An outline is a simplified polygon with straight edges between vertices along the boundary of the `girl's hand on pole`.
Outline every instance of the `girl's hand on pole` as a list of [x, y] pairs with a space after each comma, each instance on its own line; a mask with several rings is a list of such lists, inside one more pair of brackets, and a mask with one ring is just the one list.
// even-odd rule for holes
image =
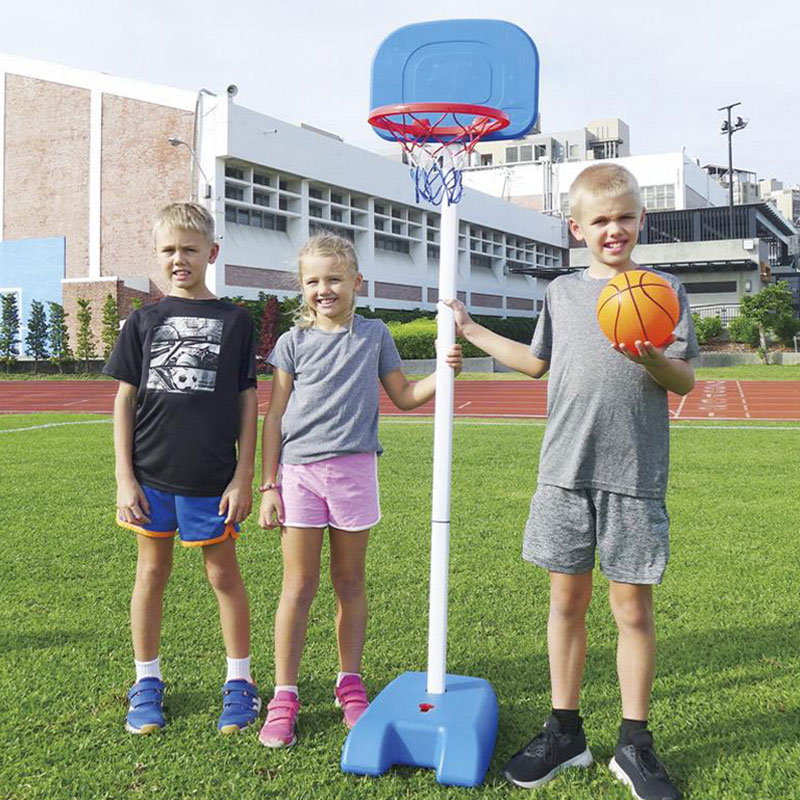
[[456, 377], [461, 373], [463, 364], [462, 347], [460, 344], [455, 344], [448, 352], [446, 358], [447, 364], [454, 370]]
[[453, 311], [456, 328], [456, 335], [466, 337], [464, 330], [473, 323], [464, 303], [457, 299], [444, 299], [441, 302]]

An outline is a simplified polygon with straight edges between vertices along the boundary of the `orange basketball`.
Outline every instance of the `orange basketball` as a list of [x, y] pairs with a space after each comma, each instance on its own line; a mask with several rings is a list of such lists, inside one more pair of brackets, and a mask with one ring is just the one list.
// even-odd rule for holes
[[601, 292], [597, 305], [597, 317], [600, 327], [612, 343], [619, 345], [624, 344], [629, 351], [636, 354], [635, 340], [648, 341], [658, 347], [665, 345], [680, 317], [680, 307], [677, 295], [668, 281], [654, 273], [644, 270], [631, 270], [622, 273], [610, 280]]

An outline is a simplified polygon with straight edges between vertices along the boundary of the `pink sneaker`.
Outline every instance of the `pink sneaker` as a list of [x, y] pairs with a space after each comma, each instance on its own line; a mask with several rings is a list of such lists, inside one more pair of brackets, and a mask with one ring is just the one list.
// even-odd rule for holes
[[259, 734], [259, 740], [264, 746], [272, 748], [288, 747], [294, 745], [296, 741], [295, 726], [300, 703], [298, 697], [294, 693], [280, 690], [267, 706], [268, 711], [266, 720]]
[[365, 688], [360, 676], [356, 675], [348, 675], [343, 678], [341, 682], [335, 689], [336, 700], [335, 705], [343, 710], [343, 720], [348, 728], [352, 728], [369, 705]]

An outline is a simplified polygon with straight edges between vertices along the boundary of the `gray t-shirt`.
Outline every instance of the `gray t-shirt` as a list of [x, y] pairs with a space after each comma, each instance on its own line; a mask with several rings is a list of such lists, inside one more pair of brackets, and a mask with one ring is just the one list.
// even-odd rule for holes
[[[662, 499], [666, 493], [669, 458], [668, 392], [653, 380], [644, 367], [628, 360], [614, 350], [596, 321], [596, 302], [607, 281], [592, 278], [584, 270], [556, 278], [547, 288], [543, 309], [533, 336], [531, 351], [535, 357], [550, 361], [548, 385], [548, 421], [540, 457], [538, 482], [570, 489], [594, 488], [632, 496]], [[652, 271], [671, 282], [680, 300], [681, 315], [675, 330], [676, 341], [664, 351], [669, 358], [692, 359], [700, 353], [685, 291], [677, 279], [665, 273]]]
[[293, 376], [293, 387], [282, 421], [282, 441], [281, 462], [292, 464], [310, 463], [345, 454], [382, 451], [378, 436], [379, 378], [400, 367], [402, 362], [388, 328], [381, 320], [367, 320], [356, 314], [351, 331], [327, 332], [316, 328], [302, 329], [295, 327], [282, 335], [268, 358], [268, 362]]

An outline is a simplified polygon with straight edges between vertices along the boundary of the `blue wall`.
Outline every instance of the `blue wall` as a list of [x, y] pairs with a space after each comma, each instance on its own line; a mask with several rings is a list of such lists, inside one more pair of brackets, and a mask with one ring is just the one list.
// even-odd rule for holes
[[21, 289], [21, 303], [20, 314], [22, 326], [20, 348], [23, 352], [25, 348], [24, 341], [30, 309], [31, 301], [37, 300], [45, 304], [45, 308], [49, 313], [48, 302], [62, 303], [62, 292], [61, 281], [65, 276], [65, 257], [66, 241], [63, 236], [37, 239], [11, 240], [0, 242], [0, 290]]

